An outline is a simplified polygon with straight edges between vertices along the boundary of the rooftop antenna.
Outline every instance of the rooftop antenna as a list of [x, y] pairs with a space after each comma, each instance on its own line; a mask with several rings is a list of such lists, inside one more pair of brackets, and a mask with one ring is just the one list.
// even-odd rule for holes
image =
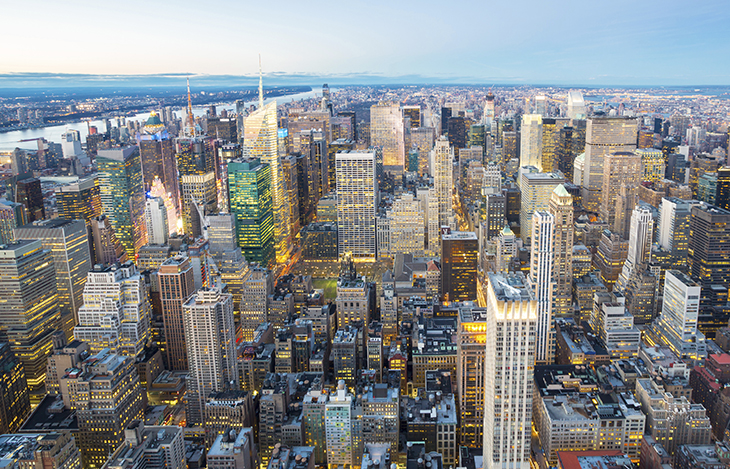
[[187, 110], [189, 126], [189, 132], [191, 136], [195, 136], [195, 126], [193, 113], [192, 108], [191, 92], [190, 91], [189, 77], [187, 77], [187, 91], [188, 105]]
[[262, 73], [261, 59], [261, 55], [259, 53], [259, 70], [260, 74], [259, 87], [259, 108], [263, 108], [264, 100], [263, 94]]

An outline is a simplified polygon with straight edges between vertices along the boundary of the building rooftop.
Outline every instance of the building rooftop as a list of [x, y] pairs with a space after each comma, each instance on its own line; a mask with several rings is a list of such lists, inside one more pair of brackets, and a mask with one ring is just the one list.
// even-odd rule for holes
[[43, 433], [63, 431], [67, 431], [74, 432], [78, 431], [78, 423], [75, 410], [71, 410], [66, 408], [60, 395], [55, 395], [47, 394], [24, 423], [19, 432], [24, 433]]
[[624, 455], [621, 451], [579, 451], [575, 452], [563, 451], [558, 451], [559, 466], [563, 469], [632, 469], [635, 467], [628, 456]]

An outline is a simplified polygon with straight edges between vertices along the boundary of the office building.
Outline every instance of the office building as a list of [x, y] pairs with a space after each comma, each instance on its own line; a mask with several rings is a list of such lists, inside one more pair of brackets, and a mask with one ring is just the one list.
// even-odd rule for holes
[[621, 272], [628, 254], [628, 242], [619, 235], [608, 230], [604, 230], [601, 235], [597, 252], [593, 260], [594, 267], [600, 271], [601, 277], [601, 282], [610, 290], [612, 290]]
[[16, 186], [15, 203], [22, 203], [25, 207], [27, 214], [28, 222], [31, 223], [35, 221], [45, 219], [45, 214], [44, 199], [41, 187], [41, 183], [40, 179], [34, 178], [27, 178], [22, 180], [17, 181]]
[[104, 214], [91, 220], [91, 229], [93, 253], [93, 264], [111, 265], [118, 262], [122, 263], [127, 261], [128, 257], [123, 245], [119, 241], [116, 236], [110, 221]]
[[230, 211], [235, 217], [235, 225], [238, 245], [248, 262], [257, 262], [266, 267], [275, 261], [275, 234], [273, 202], [271, 187], [272, 174], [270, 166], [262, 163], [260, 159], [240, 159], [229, 161], [228, 166], [229, 197]]
[[572, 90], [568, 92], [567, 103], [567, 110], [566, 115], [571, 119], [585, 119], [586, 115], [586, 108], [584, 99], [582, 93], [579, 91]]
[[262, 323], [266, 322], [268, 311], [268, 299], [273, 291], [273, 280], [271, 272], [265, 268], [254, 265], [249, 265], [249, 275], [244, 277], [241, 295], [239, 322], [242, 330], [244, 340], [250, 341], [254, 339], [254, 332]]
[[484, 387], [484, 368], [486, 345], [487, 310], [471, 305], [465, 305], [459, 308], [459, 316], [457, 340], [458, 355], [457, 360], [457, 381], [459, 401], [460, 420], [460, 445], [477, 448], [483, 444], [484, 410], [485, 406], [484, 401], [485, 392]]
[[105, 150], [99, 150], [96, 158], [99, 174], [100, 195], [103, 213], [109, 220], [117, 238], [124, 248], [129, 258], [133, 258], [142, 246], [147, 245], [147, 236], [144, 213], [145, 209], [145, 197], [139, 149], [135, 146]]
[[70, 432], [52, 432], [50, 433], [39, 433], [5, 434], [0, 437], [0, 458], [7, 467], [21, 467], [29, 469], [39, 469], [48, 467], [70, 469], [82, 469], [80, 453], [75, 443], [75, 439]]
[[217, 211], [217, 196], [216, 177], [215, 172], [209, 172], [204, 174], [182, 175], [180, 178], [180, 183], [182, 190], [182, 203], [183, 231], [191, 240], [202, 236], [203, 232], [204, 220], [206, 215]]
[[730, 166], [721, 166], [717, 172], [717, 184], [715, 202], [717, 206], [726, 210], [730, 210]]
[[101, 468], [109, 458], [124, 442], [124, 431], [132, 421], [143, 418], [146, 399], [132, 358], [111, 353], [106, 349], [87, 359], [75, 368], [68, 369], [60, 381], [64, 394], [68, 394], [70, 408], [75, 409], [78, 422], [77, 445], [81, 452], [83, 468]]
[[593, 299], [593, 314], [591, 320], [591, 327], [593, 332], [605, 348], [611, 359], [623, 359], [637, 356], [639, 348], [641, 333], [634, 325], [634, 317], [626, 310], [626, 298], [620, 294], [606, 292], [604, 293], [595, 293]]
[[336, 223], [326, 222], [319, 222], [317, 223], [312, 223], [303, 228], [300, 233], [301, 241], [302, 256], [305, 260], [314, 261], [336, 261], [338, 258], [338, 232]]
[[522, 117], [522, 122], [520, 130], [520, 167], [529, 166], [537, 167], [539, 172], [542, 172], [542, 149], [543, 125], [542, 116], [538, 114], [524, 114]]
[[[532, 400], [534, 376], [533, 370], [536, 350], [537, 302], [523, 273], [503, 275], [490, 273], [487, 291], [487, 345], [485, 367], [484, 445], [484, 469], [504, 468], [530, 469]], [[519, 356], [514, 350], [521, 350]]]
[[62, 328], [66, 333], [67, 338], [72, 338], [73, 328], [78, 322], [78, 312], [82, 305], [82, 296], [87, 274], [91, 267], [91, 255], [89, 247], [86, 224], [83, 220], [70, 220], [57, 218], [49, 220], [41, 220], [15, 229], [15, 239], [40, 240], [44, 249], [50, 251], [55, 267], [59, 309], [61, 314]]
[[452, 232], [442, 235], [442, 247], [441, 260], [442, 264], [441, 281], [441, 293], [446, 301], [477, 301], [477, 273], [479, 250], [479, 243], [475, 232]]
[[404, 128], [403, 119], [399, 103], [392, 103], [382, 102], [370, 107], [370, 145], [374, 147], [380, 147], [383, 151], [383, 170], [398, 173], [402, 173], [404, 169], [405, 151]]
[[237, 431], [235, 430], [218, 435], [208, 451], [206, 455], [206, 460], [208, 469], [255, 469], [260, 466], [256, 465], [257, 459], [257, 454], [253, 428], [248, 427]]
[[541, 148], [541, 172], [553, 172], [559, 170], [560, 142], [561, 131], [565, 126], [569, 124], [569, 119], [563, 118], [542, 118], [542, 125]]
[[79, 323], [74, 330], [75, 338], [88, 344], [91, 352], [95, 354], [107, 348], [113, 353], [135, 358], [143, 349], [149, 340], [150, 332], [150, 305], [144, 278], [131, 261], [124, 264], [115, 264], [107, 266], [96, 266], [89, 271], [83, 294], [83, 305], [79, 311]]
[[176, 161], [174, 144], [165, 126], [158, 115], [153, 110], [141, 132], [136, 135], [140, 153], [145, 192], [149, 192], [157, 178], [164, 188], [164, 192], [169, 194], [174, 206], [178, 207], [180, 202], [179, 191], [178, 170]]
[[219, 435], [228, 433], [232, 430], [240, 431], [248, 427], [253, 427], [255, 418], [253, 392], [238, 389], [211, 393], [206, 398], [204, 410], [204, 421], [206, 444], [209, 448]]
[[615, 152], [630, 152], [636, 149], [638, 128], [636, 119], [619, 117], [595, 117], [587, 119], [586, 132], [585, 161], [581, 184], [583, 188], [582, 197], [584, 207], [589, 210], [598, 212], [601, 206], [602, 197], [604, 166], [604, 158], [608, 155]]
[[660, 149], [648, 148], [639, 148], [634, 152], [641, 160], [642, 171], [641, 182], [648, 181], [654, 183], [664, 179], [665, 165], [663, 155]]
[[526, 172], [522, 174], [520, 187], [521, 191], [520, 217], [521, 237], [526, 244], [530, 244], [531, 240], [531, 230], [532, 216], [535, 211], [548, 209], [551, 196], [556, 187], [563, 184], [566, 180], [558, 173], [550, 173]]
[[376, 256], [376, 226], [375, 215], [378, 196], [378, 183], [375, 173], [376, 158], [374, 150], [360, 152], [338, 153], [336, 157], [336, 165], [338, 225], [338, 243], [339, 257], [342, 258], [350, 252], [355, 259], [374, 260]]
[[190, 372], [187, 381], [187, 398], [186, 415], [189, 423], [203, 425], [205, 400], [211, 392], [224, 390], [229, 386], [238, 386], [238, 375], [236, 363], [235, 332], [232, 295], [223, 293], [216, 289], [201, 289], [183, 304], [184, 328], [188, 362]]
[[545, 364], [553, 364], [555, 352], [555, 340], [552, 311], [554, 284], [553, 270], [554, 266], [554, 243], [555, 217], [549, 212], [542, 210], [533, 212], [531, 229], [532, 233], [532, 252], [530, 258], [530, 281], [537, 304], [537, 315], [536, 348], [535, 357], [536, 363]]
[[158, 272], [158, 280], [160, 287], [160, 300], [166, 344], [164, 352], [166, 360], [166, 369], [184, 371], [188, 370], [187, 349], [184, 330], [183, 306], [194, 293], [194, 281], [192, 267], [187, 257], [177, 256], [166, 260], [160, 265]]
[[4, 300], [4, 304], [0, 311], [0, 341], [9, 343], [13, 353], [22, 363], [32, 401], [36, 402], [42, 397], [46, 373], [47, 356], [52, 352], [52, 335], [60, 325], [60, 316], [58, 305], [57, 284], [52, 253], [43, 249], [41, 240], [23, 240], [0, 247], [0, 295]]
[[693, 206], [700, 205], [698, 201], [685, 200], [674, 197], [663, 197], [659, 206], [659, 218], [657, 224], [657, 242], [660, 247], [669, 251], [678, 266], [683, 267], [687, 266], [687, 252], [689, 241], [691, 211]]
[[388, 213], [388, 217], [390, 220], [390, 255], [394, 256], [400, 253], [404, 254], [408, 253], [418, 257], [424, 254], [425, 225], [423, 212], [421, 210], [421, 203], [410, 193], [406, 193], [395, 199]]
[[8, 343], [0, 343], [0, 433], [15, 433], [31, 411], [29, 392], [24, 370], [21, 362], [13, 353]]
[[602, 220], [613, 226], [616, 216], [616, 204], [620, 189], [624, 184], [628, 190], [633, 191], [641, 182], [641, 157], [633, 152], [613, 152], [604, 156], [603, 163], [602, 188], [600, 197], [601, 201], [601, 207], [600, 212]]
[[431, 164], [432, 174], [434, 178], [434, 186], [438, 203], [438, 227], [449, 226], [455, 228], [455, 224], [453, 210], [453, 178], [454, 150], [449, 144], [447, 139], [442, 136], [435, 142], [435, 146], [431, 153]]
[[703, 306], [716, 306], [715, 302], [708, 296], [713, 285], [727, 286], [730, 282], [730, 211], [714, 206], [703, 204], [692, 206], [689, 231], [688, 254], [688, 270], [690, 275], [702, 286]]
[[652, 212], [650, 208], [646, 206], [636, 206], [632, 212], [630, 234], [628, 246], [627, 257], [615, 286], [615, 290], [623, 291], [633, 275], [645, 270], [648, 264], [651, 260], [651, 251], [653, 239], [653, 223]]
[[325, 417], [327, 464], [330, 469], [340, 466], [349, 469], [359, 461], [360, 455], [355, 450], [358, 443], [354, 440], [358, 437], [353, 434], [353, 420], [355, 419], [354, 396], [348, 393], [344, 381], [340, 380], [336, 390], [325, 405]]
[[95, 175], [77, 180], [77, 182], [60, 186], [55, 192], [58, 214], [59, 218], [63, 218], [71, 220], [78, 219], [84, 220], [87, 227], [90, 227], [92, 219], [102, 215], [102, 209], [100, 195], [99, 178]]
[[145, 218], [149, 244], [160, 245], [167, 244], [168, 235], [169, 231], [167, 215], [167, 209], [162, 198], [151, 198], [145, 200]]
[[103, 468], [108, 469], [134, 469], [142, 466], [148, 469], [186, 469], [185, 452], [185, 444], [183, 438], [184, 432], [182, 428], [177, 426], [145, 426], [141, 420], [133, 420], [124, 431], [124, 441], [111, 456]]
[[236, 250], [237, 249], [236, 226], [236, 221], [234, 215], [229, 213], [218, 213], [220, 214], [210, 215], [207, 220], [208, 230], [208, 240], [210, 252], [217, 255]]
[[572, 312], [573, 253], [574, 249], [573, 198], [567, 191], [564, 185], [558, 185], [551, 194], [548, 206], [548, 212], [554, 217], [553, 265], [552, 269], [554, 286], [552, 302], [553, 306], [553, 316], [558, 317], [564, 317]]

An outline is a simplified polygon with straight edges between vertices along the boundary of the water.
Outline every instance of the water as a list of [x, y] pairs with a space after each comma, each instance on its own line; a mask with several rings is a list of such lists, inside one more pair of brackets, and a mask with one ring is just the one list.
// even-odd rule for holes
[[[85, 142], [88, 131], [87, 123], [83, 122], [71, 123], [40, 128], [11, 131], [4, 133], [0, 133], [0, 152], [12, 151], [16, 147], [33, 151], [37, 150], [37, 145], [35, 141], [21, 142], [21, 140], [42, 138], [55, 143], [60, 143], [62, 134], [69, 130], [76, 130], [80, 132], [82, 142]], [[321, 89], [313, 89], [312, 91], [266, 99], [265, 103], [275, 98], [279, 104], [321, 96]], [[224, 110], [235, 112], [235, 103], [216, 103], [217, 112]], [[94, 120], [89, 122], [89, 126], [96, 126], [101, 133], [106, 130], [105, 120]], [[125, 119], [130, 120], [146, 121], [150, 114], [149, 110]], [[193, 107], [193, 113], [196, 117], [205, 115], [208, 109], [208, 105], [199, 107]], [[175, 110], [178, 119], [186, 113], [181, 107]], [[246, 106], [253, 104], [258, 104], [258, 100], [246, 101]], [[115, 121], [110, 119], [114, 126]]]

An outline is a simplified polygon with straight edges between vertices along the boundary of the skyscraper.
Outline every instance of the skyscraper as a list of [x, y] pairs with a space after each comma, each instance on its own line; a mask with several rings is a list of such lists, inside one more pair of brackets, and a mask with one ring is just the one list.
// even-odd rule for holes
[[383, 164], [384, 170], [397, 173], [402, 173], [404, 169], [405, 157], [405, 151], [404, 128], [402, 115], [399, 103], [392, 103], [382, 102], [370, 107], [370, 145], [374, 147], [380, 147], [383, 151]]
[[93, 252], [93, 264], [112, 264], [118, 262], [126, 262], [127, 258], [127, 254], [124, 248], [116, 237], [114, 230], [109, 220], [106, 216], [102, 215], [91, 220], [91, 228]]
[[217, 190], [215, 173], [212, 171], [204, 174], [182, 175], [180, 179], [182, 190], [182, 206], [183, 226], [184, 232], [189, 238], [193, 239], [203, 236], [203, 231], [204, 217], [208, 214], [217, 212]]
[[717, 174], [716, 205], [726, 210], [730, 210], [730, 166], [723, 166], [718, 169]]
[[604, 157], [613, 152], [628, 152], [636, 149], [638, 127], [636, 119], [619, 117], [594, 117], [587, 120], [584, 173], [582, 180], [583, 192], [582, 196], [584, 208], [597, 212], [601, 206], [601, 193], [603, 186], [603, 175]]
[[77, 182], [61, 186], [55, 192], [59, 218], [63, 218], [71, 220], [78, 219], [84, 220], [87, 226], [90, 227], [92, 219], [101, 215], [102, 211], [98, 176], [95, 175], [77, 180]]
[[111, 223], [117, 238], [123, 246], [129, 258], [133, 258], [140, 248], [147, 243], [147, 237], [144, 214], [145, 206], [145, 198], [139, 149], [135, 146], [98, 151], [97, 162], [99, 172], [100, 192], [103, 212]]
[[74, 330], [74, 336], [79, 340], [87, 343], [91, 352], [96, 353], [104, 349], [108, 349], [117, 354], [135, 357], [141, 352], [149, 340], [150, 332], [150, 306], [144, 278], [141, 276], [132, 262], [96, 267], [89, 272], [83, 295], [84, 304], [79, 311], [79, 323]]
[[536, 347], [537, 302], [522, 273], [503, 275], [490, 273], [486, 295], [487, 306], [486, 349], [484, 366], [485, 382], [484, 436], [483, 447], [485, 469], [530, 469], [532, 401]]
[[22, 363], [13, 353], [8, 343], [0, 343], [0, 430], [3, 434], [16, 432], [25, 420], [31, 409], [29, 397], [29, 391]]
[[628, 191], [634, 191], [641, 182], [641, 176], [642, 166], [641, 157], [633, 152], [614, 152], [605, 155], [603, 164], [602, 187], [600, 196], [601, 202], [601, 209], [600, 211], [602, 220], [613, 226], [616, 216], [616, 200], [619, 194], [620, 186], [625, 185]]
[[441, 278], [442, 284], [441, 290], [443, 297], [449, 301], [477, 301], [477, 271], [479, 251], [479, 243], [475, 232], [452, 232], [442, 235], [442, 250], [441, 254], [442, 270]]
[[192, 267], [187, 257], [178, 256], [168, 259], [163, 262], [158, 271], [158, 276], [160, 288], [160, 298], [166, 345], [165, 353], [166, 359], [166, 370], [188, 371], [187, 349], [185, 339], [183, 313], [183, 305], [194, 293], [194, 281]]
[[633, 210], [631, 218], [629, 242], [627, 258], [615, 286], [618, 291], [623, 291], [632, 275], [637, 272], [645, 269], [647, 265], [651, 260], [651, 247], [653, 239], [653, 222], [651, 210], [646, 206], [638, 206]]
[[457, 342], [458, 351], [457, 364], [457, 374], [461, 433], [460, 431], [461, 445], [472, 447], [480, 447], [483, 443], [485, 380], [485, 370], [484, 365], [486, 357], [487, 313], [485, 309], [465, 305], [459, 309], [459, 316]]
[[572, 262], [574, 229], [573, 216], [573, 199], [563, 185], [558, 185], [551, 195], [548, 210], [555, 220], [553, 251], [554, 258], [552, 266], [554, 287], [553, 296], [553, 314], [556, 318], [568, 315], [572, 309], [572, 292], [573, 270]]
[[43, 249], [41, 240], [23, 240], [0, 247], [0, 295], [3, 299], [3, 306], [0, 310], [0, 342], [9, 342], [12, 351], [22, 362], [32, 400], [36, 402], [42, 397], [46, 373], [47, 356], [52, 352], [52, 336], [59, 326], [60, 316], [58, 306], [57, 284], [52, 253]]
[[354, 404], [352, 395], [347, 392], [344, 381], [340, 379], [336, 392], [331, 395], [329, 400], [325, 405], [325, 418], [327, 461], [328, 467], [335, 467], [342, 466], [346, 468], [352, 467], [360, 457], [354, 450], [357, 445], [353, 431]]
[[271, 186], [271, 168], [268, 164], [264, 164], [258, 159], [247, 159], [243, 158], [228, 162], [228, 179], [230, 211], [235, 217], [235, 223], [237, 243], [246, 258], [250, 262], [258, 262], [265, 267], [275, 261], [275, 238], [274, 215]]
[[522, 123], [520, 131], [521, 140], [520, 141], [520, 167], [529, 166], [533, 166], [542, 172], [542, 139], [543, 133], [542, 116], [538, 114], [526, 114], [522, 116]]
[[343, 152], [336, 155], [337, 202], [338, 220], [338, 247], [340, 259], [350, 252], [355, 259], [374, 259], [376, 255], [376, 226], [375, 215], [378, 196], [378, 182], [375, 176], [375, 150], [369, 150], [361, 152]]
[[434, 177], [434, 185], [438, 202], [438, 227], [447, 226], [456, 229], [454, 218], [453, 209], [453, 179], [454, 149], [450, 147], [448, 140], [442, 136], [437, 140], [434, 148], [431, 153], [431, 162], [432, 174]]
[[521, 199], [519, 219], [521, 229], [520, 234], [522, 239], [528, 244], [531, 242], [531, 232], [532, 214], [538, 210], [544, 210], [548, 208], [551, 196], [556, 187], [563, 184], [565, 180], [560, 173], [522, 173], [521, 190], [520, 195]]
[[567, 99], [567, 116], [572, 119], [584, 119], [586, 116], [586, 109], [584, 100], [583, 96], [581, 92], [572, 90], [573, 91], [569, 91]]
[[152, 198], [145, 201], [145, 219], [148, 236], [148, 243], [153, 244], [162, 245], [167, 243], [169, 228], [168, 229], [167, 211], [162, 198]]
[[562, 130], [570, 121], [564, 118], [542, 118], [542, 125], [541, 150], [541, 171], [546, 172], [559, 171], [559, 166], [560, 135]]
[[687, 253], [689, 238], [691, 211], [692, 207], [700, 204], [699, 201], [689, 201], [673, 197], [663, 197], [659, 207], [659, 217], [657, 231], [657, 242], [659, 246], [671, 252], [673, 258], [677, 265], [683, 267], [687, 265]]
[[658, 182], [664, 178], [665, 166], [663, 155], [660, 149], [648, 148], [641, 148], [634, 151], [641, 158], [642, 172], [642, 176], [641, 181]]
[[550, 364], [554, 361], [555, 347], [555, 337], [552, 324], [553, 320], [552, 313], [554, 282], [553, 274], [555, 217], [549, 212], [542, 210], [533, 212], [531, 229], [532, 233], [532, 249], [530, 271], [530, 281], [537, 304], [537, 318], [538, 316], [536, 339], [536, 363]]
[[290, 229], [290, 217], [285, 190], [284, 177], [278, 153], [278, 136], [277, 107], [275, 99], [264, 105], [262, 92], [260, 91], [259, 108], [247, 117], [244, 124], [245, 134], [243, 149], [243, 156], [247, 158], [258, 158], [261, 163], [269, 166], [270, 176], [270, 197], [272, 202], [273, 222], [274, 261], [281, 263], [285, 262], [291, 246]]
[[26, 209], [29, 223], [37, 220], [41, 220], [45, 218], [44, 198], [42, 193], [40, 180], [36, 178], [29, 178], [17, 181], [16, 187], [15, 202], [23, 204]]
[[74, 327], [78, 322], [78, 312], [83, 303], [83, 291], [88, 271], [91, 269], [91, 256], [88, 239], [86, 225], [83, 220], [69, 220], [58, 218], [49, 220], [44, 220], [15, 229], [15, 239], [41, 240], [44, 249], [50, 251], [55, 267], [58, 301], [61, 318], [61, 326], [69, 340], [72, 336]]
[[141, 132], [137, 134], [137, 138], [140, 151], [145, 192], [149, 192], [156, 178], [160, 180], [164, 187], [166, 193], [169, 193], [175, 207], [179, 207], [179, 188], [177, 167], [173, 142], [165, 126], [160, 119], [156, 112], [152, 111]]
[[691, 276], [702, 288], [703, 306], [714, 306], [709, 295], [714, 284], [726, 287], [730, 284], [730, 211], [714, 206], [703, 204], [692, 206], [689, 232], [688, 255], [688, 269]]
[[224, 390], [231, 385], [238, 388], [238, 374], [236, 366], [235, 331], [232, 295], [223, 293], [216, 289], [201, 289], [183, 304], [184, 329], [189, 368], [190, 372], [187, 379], [188, 401], [186, 412], [188, 422], [199, 425], [203, 423], [205, 400], [211, 392]]

